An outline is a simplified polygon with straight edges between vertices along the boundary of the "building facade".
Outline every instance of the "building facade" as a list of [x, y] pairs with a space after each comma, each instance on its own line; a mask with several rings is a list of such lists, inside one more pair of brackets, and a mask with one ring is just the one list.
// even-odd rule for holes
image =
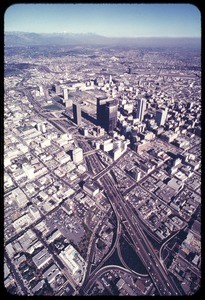
[[82, 149], [78, 147], [78, 148], [73, 149], [72, 152], [72, 159], [75, 164], [79, 164], [83, 162], [83, 151]]
[[115, 128], [117, 124], [117, 119], [118, 103], [116, 100], [112, 100], [110, 101], [107, 99], [97, 99], [97, 117], [98, 125], [99, 125], [105, 129], [109, 134], [112, 133]]
[[79, 104], [77, 103], [73, 103], [73, 117], [74, 121], [78, 126], [81, 125], [81, 108]]
[[141, 122], [143, 121], [146, 108], [146, 99], [141, 98], [143, 99], [138, 99], [137, 102], [136, 119], [137, 117]]
[[165, 124], [168, 110], [166, 107], [165, 109], [161, 109], [156, 111], [156, 115], [155, 120], [158, 126], [163, 126]]

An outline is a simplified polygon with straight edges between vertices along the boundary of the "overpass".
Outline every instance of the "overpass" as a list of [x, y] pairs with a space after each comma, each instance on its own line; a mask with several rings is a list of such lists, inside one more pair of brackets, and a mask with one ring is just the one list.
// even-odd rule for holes
[[[141, 227], [141, 222], [136, 218], [132, 212], [127, 206], [122, 195], [118, 191], [112, 178], [107, 174], [108, 168], [112, 168], [113, 164], [107, 168], [104, 169], [99, 161], [97, 156], [93, 154], [90, 159], [90, 163], [96, 174], [93, 178], [98, 181], [104, 186], [104, 190], [107, 197], [112, 205], [114, 211], [116, 216], [122, 221], [127, 221], [126, 229], [131, 238], [137, 254], [143, 263], [154, 284], [160, 295], [179, 295], [181, 294], [176, 285], [172, 280], [171, 276], [169, 276], [168, 272], [164, 266], [155, 252], [153, 247]], [[89, 150], [90, 148], [86, 142], [83, 142], [85, 148]], [[83, 284], [85, 291], [86, 283], [85, 281], [85, 287]]]
[[109, 199], [114, 202], [117, 209], [116, 213], [118, 214], [121, 220], [127, 220], [127, 224], [128, 224], [126, 228], [132, 240], [135, 247], [135, 251], [142, 261], [146, 268], [154, 284], [160, 295], [180, 295], [178, 289], [168, 274], [167, 270], [161, 264], [160, 260], [154, 250], [153, 247], [144, 233], [138, 220], [134, 218], [134, 215], [130, 215], [130, 211], [127, 207], [123, 198], [114, 185], [112, 180], [108, 174], [105, 174], [101, 179], [101, 181], [105, 187], [105, 191]]

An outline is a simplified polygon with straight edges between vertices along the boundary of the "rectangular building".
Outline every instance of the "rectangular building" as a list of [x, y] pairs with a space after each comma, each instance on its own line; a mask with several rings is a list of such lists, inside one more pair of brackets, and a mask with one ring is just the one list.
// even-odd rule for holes
[[39, 252], [35, 255], [34, 256], [32, 259], [34, 263], [38, 269], [42, 268], [43, 266], [47, 264], [52, 257], [50, 253], [48, 253], [47, 249], [44, 248], [44, 249]]
[[166, 107], [165, 109], [161, 109], [156, 111], [156, 113], [155, 120], [158, 126], [163, 126], [165, 123], [167, 115], [168, 110]]
[[98, 98], [97, 101], [97, 118], [98, 124], [106, 130], [109, 134], [112, 133], [115, 128], [117, 124], [117, 116], [118, 106], [118, 102], [115, 100], [102, 99]]
[[78, 147], [78, 148], [73, 149], [72, 152], [72, 159], [75, 164], [79, 164], [83, 162], [83, 151], [82, 149]]
[[73, 117], [74, 121], [78, 126], [81, 125], [81, 108], [79, 104], [77, 103], [73, 103]]
[[137, 105], [136, 118], [138, 118], [141, 122], [143, 121], [146, 108], [146, 99], [142, 98], [143, 99], [138, 99], [137, 101]]

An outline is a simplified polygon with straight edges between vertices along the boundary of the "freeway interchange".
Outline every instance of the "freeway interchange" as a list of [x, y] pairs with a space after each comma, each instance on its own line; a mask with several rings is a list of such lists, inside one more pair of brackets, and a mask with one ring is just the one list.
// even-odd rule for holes
[[[122, 196], [115, 186], [115, 184], [112, 178], [108, 172], [111, 168], [107, 168], [106, 172], [103, 172], [102, 166], [99, 161], [96, 154], [90, 154], [89, 159], [90, 163], [97, 174], [92, 177], [100, 182], [104, 189], [105, 194], [109, 200], [118, 221], [118, 225], [116, 239], [114, 246], [119, 242], [119, 237], [120, 233], [119, 228], [119, 224], [123, 222], [135, 248], [136, 253], [143, 263], [149, 275], [159, 294], [163, 296], [168, 295], [180, 295], [180, 292], [166, 269], [163, 264], [155, 252], [153, 247], [145, 234], [142, 229], [139, 221], [136, 215], [133, 215], [131, 209], [129, 209]], [[87, 292], [91, 286], [91, 282], [94, 282], [93, 278], [97, 278], [96, 274], [100, 269], [101, 264], [92, 272], [91, 272], [90, 276], [86, 276], [86, 279], [81, 288], [81, 291], [86, 294], [86, 290]], [[84, 142], [80, 145], [86, 147], [86, 151], [89, 151], [89, 146]]]

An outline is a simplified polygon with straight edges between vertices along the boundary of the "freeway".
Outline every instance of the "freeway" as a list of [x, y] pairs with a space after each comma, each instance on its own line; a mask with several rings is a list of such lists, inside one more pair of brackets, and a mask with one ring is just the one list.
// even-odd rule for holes
[[133, 272], [123, 267], [115, 265], [109, 265], [101, 268], [96, 272], [91, 275], [89, 282], [86, 287], [86, 289], [84, 288], [83, 290], [84, 294], [82, 295], [89, 295], [89, 291], [93, 285], [98, 279], [98, 278], [104, 274], [109, 271], [113, 272], [114, 270], [117, 271], [122, 271], [128, 274], [133, 275]]
[[[120, 260], [122, 264], [126, 269], [131, 271], [132, 273], [141, 277], [147, 277], [150, 276], [146, 273], [147, 274], [139, 273], [135, 271], [131, 268], [128, 266], [123, 257], [121, 251], [120, 244], [118, 244], [117, 247], [117, 252]], [[122, 234], [125, 239], [130, 246], [134, 249], [134, 246], [133, 245], [128, 238], [127, 234], [125, 232]], [[125, 222], [127, 222], [126, 220]]]
[[159, 252], [159, 258], [161, 262], [161, 264], [164, 264], [163, 257], [163, 251], [166, 245], [180, 232], [178, 231], [184, 230], [187, 226], [187, 224], [186, 224], [179, 230], [177, 230], [177, 232], [169, 237], [169, 238], [165, 240], [163, 244], [161, 246]]
[[[160, 295], [181, 295], [177, 287], [168, 273], [164, 266], [155, 252], [151, 244], [142, 229], [140, 221], [133, 216], [131, 219], [130, 215], [130, 211], [126, 205], [127, 205], [124, 200], [123, 197], [116, 188], [111, 177], [107, 173], [102, 176], [98, 180], [104, 187], [105, 193], [110, 202], [110, 203], [114, 204], [113, 208], [116, 216], [117, 214], [122, 221], [127, 221], [127, 224], [126, 228], [132, 240], [135, 247], [135, 251], [140, 258], [144, 264], [154, 284]], [[95, 173], [99, 174], [104, 171], [97, 158], [96, 154], [92, 154], [90, 162], [95, 169]], [[87, 151], [88, 151], [89, 146], [84, 142], [83, 143]], [[98, 176], [94, 177], [98, 179]], [[84, 290], [86, 290], [85, 287], [84, 285]]]
[[94, 149], [83, 153], [84, 157], [87, 156], [91, 155], [92, 154], [96, 153], [97, 149]]
[[[99, 221], [94, 230], [90, 239], [90, 243], [88, 249], [87, 255], [87, 259], [86, 260], [88, 264], [87, 265], [86, 276], [85, 274], [84, 285], [88, 282], [90, 278], [90, 274], [93, 273], [93, 272], [91, 272], [92, 267], [95, 265], [94, 260], [96, 245], [96, 241], [95, 237], [100, 231], [103, 225], [103, 220], [107, 218], [107, 215], [105, 215], [103, 219]], [[96, 272], [103, 264], [105, 260], [106, 260], [111, 256], [115, 249], [116, 242], [116, 239], [111, 249], [106, 256], [96, 268], [94, 272]], [[118, 226], [120, 226], [119, 222], [118, 221]], [[111, 210], [112, 209], [108, 210], [111, 211]], [[118, 230], [120, 230], [119, 228]]]
[[[94, 172], [95, 174], [99, 174], [104, 168], [104, 166], [100, 163], [96, 154], [95, 152], [94, 154], [90, 154], [89, 159], [89, 164], [91, 165], [92, 173]], [[88, 144], [87, 142], [81, 140], [79, 141], [78, 142], [79, 146], [82, 148], [84, 152], [88, 152], [92, 150], [93, 150]]]
[[[88, 285], [89, 287], [90, 285], [90, 278], [94, 278], [92, 277], [95, 276], [96, 272], [98, 272], [104, 264], [106, 260], [110, 259], [109, 258], [114, 252], [119, 242], [119, 240], [121, 232], [121, 225], [120, 220], [118, 214], [116, 215], [117, 227], [115, 240], [116, 241], [112, 242], [112, 246], [110, 250], [103, 259], [98, 265], [92, 273], [91, 270], [94, 260], [94, 256], [95, 252], [96, 242], [94, 238], [96, 233], [100, 230], [102, 225], [103, 225], [103, 220], [99, 221], [92, 235], [90, 240], [91, 240], [90, 244], [88, 248], [87, 259], [88, 264], [84, 282], [83, 285], [83, 289], [86, 290]], [[116, 209], [114, 203], [111, 203], [112, 209], [115, 213]], [[106, 218], [108, 214], [107, 212], [107, 215], [103, 218]]]
[[42, 112], [42, 108], [40, 104], [34, 100], [34, 98], [29, 90], [25, 89], [22, 90], [22, 91], [27, 98], [29, 102], [33, 105], [33, 108], [38, 115], [44, 118], [46, 118], [49, 123], [50, 123], [60, 131], [60, 132], [67, 133], [67, 128], [66, 130], [62, 124], [61, 125], [62, 120], [60, 121], [53, 120], [53, 115], [51, 113], [47, 113], [46, 116]]
[[159, 259], [149, 241], [141, 228], [140, 224], [137, 219], [130, 218], [130, 212], [126, 206], [123, 198], [116, 188], [111, 179], [109, 175], [105, 174], [102, 178], [101, 176], [101, 181], [105, 187], [106, 193], [110, 200], [114, 202], [117, 209], [117, 213], [118, 213], [122, 221], [125, 220], [127, 221], [128, 225], [126, 228], [132, 240], [135, 247], [135, 250], [147, 269], [148, 272], [160, 295], [176, 295], [180, 294], [177, 288], [171, 279], [166, 271], [161, 264]]
[[[115, 161], [110, 165], [102, 170], [96, 175], [93, 177], [93, 180], [97, 180], [110, 170], [112, 167], [113, 169], [113, 166], [117, 164], [119, 161], [120, 160], [127, 154], [128, 150], [126, 151]], [[133, 179], [132, 177], [131, 179]], [[135, 183], [136, 185], [136, 182]]]

